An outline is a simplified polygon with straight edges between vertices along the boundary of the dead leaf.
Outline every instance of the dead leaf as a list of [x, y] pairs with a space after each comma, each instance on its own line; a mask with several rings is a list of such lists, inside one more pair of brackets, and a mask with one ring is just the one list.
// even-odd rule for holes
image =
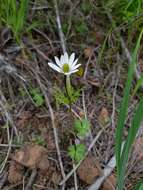
[[100, 176], [101, 174], [101, 169], [99, 164], [95, 158], [93, 157], [95, 156], [89, 155], [82, 163], [78, 169], [77, 171], [80, 179], [88, 184], [92, 184], [94, 182], [95, 178]]
[[23, 147], [20, 150], [16, 151], [13, 157], [11, 158], [14, 160], [24, 166], [32, 169], [35, 168], [44, 169], [44, 170], [48, 169], [49, 165], [49, 163], [47, 157], [47, 151], [44, 147], [37, 145], [27, 145]]
[[8, 179], [9, 183], [15, 184], [16, 183], [17, 183], [22, 180], [23, 176], [23, 166], [22, 166], [14, 161], [11, 161], [10, 164], [8, 172]]
[[113, 174], [109, 176], [106, 180], [103, 185], [102, 190], [115, 190], [116, 184], [116, 179], [114, 175]]
[[85, 49], [84, 50], [84, 54], [85, 58], [87, 58], [91, 57], [94, 49], [93, 47], [89, 47]]
[[102, 107], [100, 114], [98, 118], [99, 123], [104, 126], [109, 122], [109, 113], [107, 109], [108, 108]]

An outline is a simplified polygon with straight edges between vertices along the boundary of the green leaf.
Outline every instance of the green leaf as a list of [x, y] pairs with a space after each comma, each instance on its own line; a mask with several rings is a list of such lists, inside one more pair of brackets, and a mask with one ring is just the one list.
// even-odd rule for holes
[[134, 190], [143, 190], [143, 182], [139, 182], [135, 185]]
[[120, 176], [120, 169], [122, 164], [121, 157], [121, 147], [123, 134], [123, 130], [127, 114], [129, 104], [130, 96], [130, 91], [132, 83], [134, 72], [135, 67], [137, 59], [137, 53], [140, 46], [141, 36], [142, 38], [143, 29], [140, 34], [137, 42], [136, 45], [135, 49], [133, 53], [132, 60], [129, 67], [128, 75], [124, 91], [123, 99], [122, 101], [120, 110], [118, 119], [116, 132], [115, 137], [116, 135], [115, 140], [116, 140], [115, 149], [116, 156], [117, 170], [118, 176]]
[[129, 105], [130, 95], [130, 91], [132, 83], [134, 71], [137, 60], [137, 56], [138, 50], [140, 46], [140, 43], [143, 32], [143, 30], [142, 30], [139, 36], [138, 40], [136, 44], [135, 50], [134, 50], [131, 63], [130, 63], [128, 75], [124, 92], [123, 100], [122, 101], [119, 115], [118, 120], [116, 132], [116, 142], [115, 146], [116, 158], [117, 168], [118, 186], [118, 190], [123, 190], [124, 186], [124, 181], [126, 168], [126, 164], [128, 159], [129, 152], [132, 144], [134, 140], [138, 129], [142, 120], [143, 112], [143, 98], [141, 101], [138, 107], [134, 117], [133, 120], [126, 142], [124, 146], [123, 151], [121, 151], [121, 147], [123, 134], [123, 130], [127, 114], [128, 107]]
[[44, 103], [44, 99], [41, 93], [40, 94], [40, 90], [38, 88], [34, 88], [30, 90], [30, 95], [31, 93], [32, 98], [35, 103], [37, 107], [42, 106]]
[[132, 96], [134, 96], [143, 83], [143, 75], [142, 75], [139, 80], [138, 80], [136, 85], [133, 91]]
[[143, 121], [143, 98], [142, 98], [138, 106], [132, 121], [127, 138], [127, 139], [123, 148], [121, 159], [122, 165], [120, 167], [120, 178], [118, 182], [119, 190], [122, 189], [120, 190], [124, 189], [120, 187], [123, 187], [123, 183], [126, 169], [126, 167], [129, 155], [131, 147], [135, 139], [137, 133], [142, 121]]
[[76, 119], [74, 125], [75, 130], [77, 134], [79, 137], [83, 137], [86, 136], [86, 135], [89, 131], [90, 127], [89, 123], [87, 119], [82, 119], [81, 121]]
[[78, 163], [79, 161], [83, 159], [85, 155], [86, 149], [84, 144], [79, 144], [75, 145], [71, 145], [68, 150], [68, 153], [72, 160], [73, 160]]

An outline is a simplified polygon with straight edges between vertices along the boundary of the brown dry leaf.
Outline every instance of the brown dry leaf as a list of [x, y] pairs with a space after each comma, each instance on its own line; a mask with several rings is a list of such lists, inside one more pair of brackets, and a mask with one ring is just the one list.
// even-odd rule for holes
[[37, 145], [27, 145], [23, 147], [20, 150], [16, 151], [12, 159], [24, 166], [32, 169], [35, 168], [40, 168], [41, 170], [44, 169], [44, 170], [48, 169], [49, 165], [49, 163], [47, 159], [47, 151], [44, 147]]
[[9, 183], [15, 184], [16, 183], [17, 183], [22, 180], [23, 176], [23, 166], [22, 166], [14, 161], [11, 161], [10, 164], [8, 172], [8, 179]]
[[109, 122], [109, 113], [107, 109], [108, 108], [102, 107], [100, 114], [98, 118], [99, 123], [104, 126]]
[[115, 190], [116, 184], [116, 179], [114, 175], [113, 174], [109, 176], [106, 180], [103, 185], [102, 190]]
[[82, 163], [78, 169], [77, 171], [80, 179], [88, 184], [92, 184], [94, 182], [95, 178], [100, 176], [101, 174], [101, 169], [99, 164], [95, 158], [93, 157], [95, 156], [89, 155]]
[[84, 54], [85, 58], [87, 58], [91, 57], [94, 49], [93, 47], [89, 47], [85, 49], [84, 50]]
[[139, 161], [143, 161], [143, 137], [140, 137], [136, 139], [134, 146], [134, 155], [136, 155], [138, 160]]

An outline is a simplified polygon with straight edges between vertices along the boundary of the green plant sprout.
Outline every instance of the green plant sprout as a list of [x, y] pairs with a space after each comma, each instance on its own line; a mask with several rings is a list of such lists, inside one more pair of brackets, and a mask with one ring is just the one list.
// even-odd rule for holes
[[39, 107], [43, 105], [45, 101], [42, 94], [41, 93], [39, 89], [40, 88], [32, 88], [30, 91], [30, 95], [31, 95], [34, 102], [37, 107]]
[[63, 104], [64, 105], [70, 105], [76, 102], [78, 99], [81, 93], [81, 90], [83, 89], [76, 89], [72, 88], [70, 96], [70, 99], [68, 95], [67, 97], [67, 93], [66, 89], [61, 90], [60, 88], [56, 87], [54, 89], [54, 96], [56, 100], [56, 103], [59, 105]]
[[[86, 148], [84, 144], [77, 144], [69, 146], [68, 150], [68, 154], [71, 158], [73, 160], [78, 163], [78, 162], [84, 158], [85, 154]], [[76, 135], [80, 138], [83, 138], [89, 133], [90, 127], [89, 123], [87, 119], [84, 119], [80, 120], [76, 119], [74, 123], [74, 127]]]
[[46, 143], [42, 136], [40, 135], [35, 135], [32, 139], [35, 144], [45, 146], [46, 144]]
[[89, 123], [87, 119], [82, 119], [81, 121], [76, 119], [74, 124], [74, 128], [78, 136], [82, 138], [84, 137], [89, 133], [90, 127]]
[[15, 0], [3, 0], [2, 2], [1, 0], [0, 13], [0, 22], [6, 24], [12, 31], [14, 38], [18, 44], [19, 42], [20, 44], [21, 36], [22, 35], [26, 22], [26, 17], [28, 8], [28, 4], [29, 0], [20, 0], [19, 3]]
[[77, 163], [84, 158], [86, 151], [85, 145], [83, 144], [78, 144], [76, 145], [71, 145], [68, 149], [68, 154], [71, 158], [73, 160]]

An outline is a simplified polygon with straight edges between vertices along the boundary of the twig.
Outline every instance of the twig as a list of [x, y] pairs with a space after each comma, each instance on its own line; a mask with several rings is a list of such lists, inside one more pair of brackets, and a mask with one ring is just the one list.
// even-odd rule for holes
[[38, 82], [42, 92], [45, 98], [45, 101], [50, 113], [51, 117], [52, 125], [54, 134], [56, 149], [57, 149], [57, 153], [60, 166], [63, 179], [65, 178], [65, 174], [63, 164], [62, 162], [60, 150], [58, 142], [58, 137], [55, 123], [55, 119], [52, 107], [51, 106], [50, 102], [45, 90], [45, 86], [42, 84], [40, 79], [37, 73], [35, 71], [36, 75], [36, 78]]
[[[121, 34], [118, 34], [121, 44], [121, 46], [124, 51], [129, 64], [131, 63], [132, 59], [132, 57], [125, 43], [123, 38], [122, 38]], [[137, 68], [136, 66], [134, 74], [136, 79], [139, 80], [141, 77], [139, 72]], [[115, 24], [112, 18], [112, 16], [107, 10], [106, 14], [107, 13], [108, 18], [110, 21], [110, 22], [114, 24], [114, 28], [115, 26]], [[143, 85], [141, 85], [141, 89], [143, 90]]]
[[4, 185], [7, 179], [8, 173], [6, 172], [1, 176], [0, 177], [0, 188], [1, 190]]
[[32, 186], [37, 175], [37, 170], [35, 169], [33, 169], [31, 175], [27, 184], [25, 188], [25, 190], [31, 190], [32, 188]]
[[64, 35], [62, 30], [60, 18], [59, 13], [58, 7], [57, 0], [54, 0], [55, 11], [56, 13], [56, 17], [58, 28], [59, 35], [60, 39], [63, 52], [66, 52], [66, 48], [65, 44]]
[[10, 146], [16, 148], [14, 147], [18, 148], [16, 147], [21, 147], [21, 145], [17, 145], [11, 144], [12, 145], [8, 144], [0, 144], [0, 147], [9, 147]]
[[49, 43], [54, 53], [54, 48], [51, 41], [47, 35], [38, 29], [34, 28], [33, 30], [35, 31], [46, 39]]
[[[75, 190], [78, 190], [77, 179], [77, 175], [75, 170], [74, 173], [74, 180]], [[75, 165], [73, 162], [73, 167], [74, 169]]]
[[15, 184], [10, 185], [9, 187], [7, 186], [2, 189], [3, 190], [12, 190], [16, 187], [22, 184], [22, 181], [19, 182]]
[[8, 105], [6, 100], [1, 90], [0, 91], [0, 107], [2, 108], [4, 115], [5, 113], [5, 117], [6, 119], [8, 124], [10, 124], [13, 128], [15, 132], [15, 133], [18, 137], [18, 135], [17, 129], [11, 117], [11, 114], [7, 111], [6, 106], [7, 105]]
[[4, 56], [0, 54], [0, 72], [4, 72], [13, 76], [14, 74], [16, 76], [21, 80], [25, 82], [27, 81], [23, 78], [25, 77], [22, 77], [22, 76], [18, 74], [16, 67], [15, 67], [12, 65], [8, 63], [8, 59]]
[[103, 131], [103, 129], [99, 131], [97, 135], [93, 140], [89, 146], [87, 151], [83, 159], [76, 165], [75, 166], [67, 175], [64, 179], [64, 180], [61, 181], [59, 185], [63, 185], [73, 174], [78, 168], [87, 156], [89, 152], [90, 152], [94, 145], [96, 143]]
[[2, 173], [4, 169], [10, 154], [12, 141], [13, 137], [13, 132], [12, 132], [10, 137], [10, 134], [9, 127], [7, 123], [7, 130], [8, 142], [9, 144], [7, 153], [5, 158], [2, 164], [1, 163], [0, 174]]
[[[132, 59], [131, 55], [127, 47], [126, 46], [126, 45], [122, 37], [120, 38], [121, 42], [121, 45], [123, 50], [125, 51], [126, 57], [129, 63], [131, 63]], [[139, 72], [137, 68], [135, 68], [135, 76], [138, 81], [141, 77]], [[142, 91], [143, 89], [143, 85], [141, 85]]]
[[[104, 169], [103, 171], [103, 175], [96, 180], [95, 183], [94, 183], [87, 189], [90, 190], [99, 190], [99, 189], [104, 181], [105, 181], [108, 176], [110, 176], [110, 175], [116, 166], [116, 159], [115, 154], [110, 160], [107, 165]], [[125, 142], [124, 140], [122, 143], [122, 149], [121, 147], [122, 151], [125, 143]]]
[[106, 178], [111, 174], [114, 169], [116, 165], [116, 159], [114, 155], [108, 163], [106, 167], [103, 171], [103, 176], [99, 177], [94, 184], [93, 184], [87, 189], [90, 190], [98, 190]]

